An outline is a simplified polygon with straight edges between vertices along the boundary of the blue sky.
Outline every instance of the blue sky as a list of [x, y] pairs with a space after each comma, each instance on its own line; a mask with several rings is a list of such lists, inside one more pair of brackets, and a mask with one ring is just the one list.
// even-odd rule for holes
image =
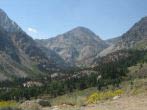
[[24, 30], [35, 39], [37, 38], [41, 39], [45, 38], [49, 38], [65, 32], [69, 30], [78, 26], [84, 26], [92, 30], [93, 31], [103, 39], [106, 39], [119, 36], [125, 32], [136, 22], [142, 18], [142, 17], [147, 16], [147, 0], [0, 0], [0, 8], [2, 8], [9, 16], [12, 19], [20, 25], [23, 30]]

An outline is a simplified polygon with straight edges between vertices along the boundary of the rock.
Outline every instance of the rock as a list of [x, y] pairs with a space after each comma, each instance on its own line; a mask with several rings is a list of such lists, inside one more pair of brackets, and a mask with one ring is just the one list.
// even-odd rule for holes
[[54, 106], [52, 110], [59, 110], [58, 106]]
[[37, 103], [43, 107], [47, 107], [45, 106], [51, 107], [51, 105], [49, 101], [47, 100], [39, 99], [35, 101], [37, 102], [35, 103]]
[[113, 97], [113, 100], [116, 100], [120, 98], [120, 96], [117, 96]]

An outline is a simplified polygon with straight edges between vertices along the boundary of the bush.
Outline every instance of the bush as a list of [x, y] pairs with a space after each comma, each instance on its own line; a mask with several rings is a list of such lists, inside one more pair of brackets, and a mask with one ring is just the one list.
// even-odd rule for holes
[[0, 101], [0, 108], [10, 108], [8, 107], [13, 108], [17, 107], [18, 104], [14, 101]]
[[123, 90], [119, 90], [121, 89], [113, 91], [100, 92], [96, 92], [92, 94], [87, 98], [87, 102], [88, 104], [92, 104], [96, 103], [101, 100], [104, 100], [109, 99], [113, 97], [118, 96], [124, 93]]

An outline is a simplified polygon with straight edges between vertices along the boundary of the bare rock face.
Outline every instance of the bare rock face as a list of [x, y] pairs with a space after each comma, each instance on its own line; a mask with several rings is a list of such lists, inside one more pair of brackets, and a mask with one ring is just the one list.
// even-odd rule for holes
[[78, 27], [63, 34], [57, 36], [50, 39], [42, 40], [37, 40], [37, 42], [45, 47], [46, 47], [54, 51], [60, 55], [64, 60], [67, 63], [71, 65], [87, 65], [91, 63], [94, 57], [96, 57], [98, 53], [108, 46], [104, 41], [99, 38], [99, 36], [98, 36], [90, 30], [84, 27]]

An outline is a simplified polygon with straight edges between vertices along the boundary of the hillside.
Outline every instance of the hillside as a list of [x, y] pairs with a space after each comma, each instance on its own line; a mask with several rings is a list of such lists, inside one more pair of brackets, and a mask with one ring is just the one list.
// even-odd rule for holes
[[136, 23], [125, 33], [121, 36], [119, 37], [113, 38], [115, 39], [110, 39], [105, 42], [109, 42], [107, 43], [111, 44], [108, 48], [104, 49], [100, 54], [100, 56], [102, 56], [107, 55], [107, 54], [118, 50], [127, 49], [146, 49], [147, 45], [146, 46], [147, 32], [147, 17], [144, 17]]
[[53, 59], [48, 57], [30, 36], [28, 36], [14, 21], [13, 22], [1, 8], [0, 11], [0, 61], [1, 59], [0, 66], [0, 70], [1, 80], [11, 79], [14, 77], [22, 78], [25, 77], [32, 77], [34, 74], [35, 76], [38, 74], [48, 73], [50, 71], [57, 70], [58, 68]]
[[118, 42], [120, 43], [115, 46], [118, 46], [120, 48], [133, 48], [135, 44], [141, 41], [142, 40], [143, 40], [147, 39], [147, 17], [142, 18], [139, 22], [135, 23], [135, 24], [131, 29], [121, 36], [122, 37], [122, 41]]

